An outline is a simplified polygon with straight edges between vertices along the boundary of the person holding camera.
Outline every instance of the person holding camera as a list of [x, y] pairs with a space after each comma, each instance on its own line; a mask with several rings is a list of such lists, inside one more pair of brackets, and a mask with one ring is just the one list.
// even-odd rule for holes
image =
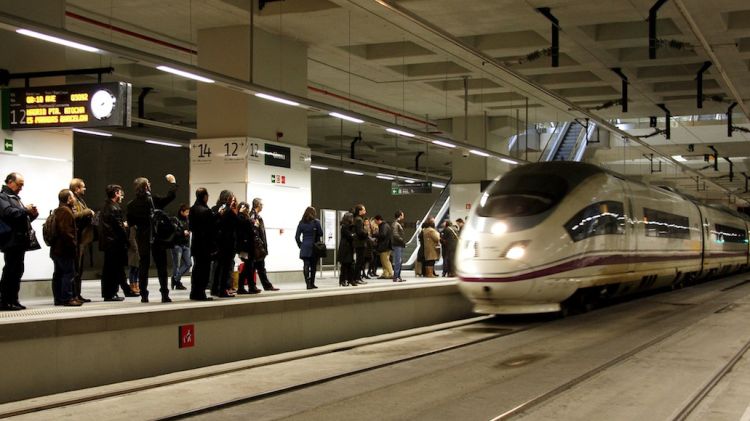
[[314, 248], [314, 244], [321, 241], [323, 233], [322, 227], [317, 217], [316, 211], [314, 207], [307, 207], [298, 225], [295, 236], [295, 240], [300, 250], [299, 258], [303, 260], [303, 273], [307, 289], [318, 289], [315, 285], [315, 279], [318, 257]]
[[178, 186], [173, 174], [167, 174], [165, 178], [170, 185], [169, 190], [166, 195], [162, 196], [152, 194], [150, 181], [144, 177], [134, 179], [135, 198], [127, 204], [127, 222], [130, 227], [136, 229], [136, 241], [138, 246], [140, 266], [139, 271], [139, 285], [142, 303], [149, 303], [148, 274], [152, 254], [156, 265], [160, 288], [162, 302], [167, 303], [172, 301], [169, 297], [167, 262], [167, 251], [168, 245], [155, 240], [153, 227], [154, 223], [154, 210], [161, 210], [175, 199]]

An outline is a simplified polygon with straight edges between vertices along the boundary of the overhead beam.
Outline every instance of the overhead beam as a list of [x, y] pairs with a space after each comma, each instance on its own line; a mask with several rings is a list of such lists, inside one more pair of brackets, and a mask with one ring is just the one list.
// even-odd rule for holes
[[559, 20], [551, 13], [551, 9], [548, 7], [543, 7], [541, 8], [537, 8], [537, 11], [546, 17], [552, 23], [551, 28], [551, 64], [553, 68], [559, 67]]
[[618, 75], [621, 79], [621, 84], [622, 98], [621, 100], [622, 104], [622, 112], [628, 112], [628, 77], [623, 73], [621, 68], [612, 68], [612, 71]]
[[697, 81], [697, 92], [696, 96], [697, 102], [697, 108], [702, 110], [703, 106], [703, 74], [711, 67], [712, 63], [709, 61], [705, 61], [700, 69], [698, 70], [696, 79]]

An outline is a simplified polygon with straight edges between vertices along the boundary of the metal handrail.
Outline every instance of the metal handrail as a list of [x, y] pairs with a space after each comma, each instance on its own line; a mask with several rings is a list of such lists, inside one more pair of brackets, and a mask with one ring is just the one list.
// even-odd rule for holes
[[[448, 211], [450, 203], [450, 196], [448, 196], [445, 201], [441, 207], [435, 215], [435, 220], [437, 221], [441, 220], [444, 215]], [[410, 267], [414, 264], [418, 257], [419, 247], [416, 247], [412, 253], [406, 261], [402, 265], [402, 267]], [[413, 241], [417, 241], [418, 234], [421, 230], [418, 226], [409, 242]], [[438, 264], [442, 261], [442, 254], [441, 258], [435, 263]], [[429, 216], [429, 212], [425, 217]]]
[[580, 162], [588, 144], [588, 140], [591, 139], [592, 134], [596, 127], [596, 123], [590, 121], [587, 127], [583, 129], [579, 135], [579, 137], [573, 150], [574, 150], [573, 161]]

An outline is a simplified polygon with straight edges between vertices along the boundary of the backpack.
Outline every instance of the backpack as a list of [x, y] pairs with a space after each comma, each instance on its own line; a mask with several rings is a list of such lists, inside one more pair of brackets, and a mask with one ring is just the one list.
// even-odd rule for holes
[[42, 232], [43, 240], [46, 245], [51, 247], [55, 240], [56, 234], [55, 213], [51, 210], [49, 215], [46, 219], [42, 226]]
[[179, 230], [179, 226], [177, 226], [174, 220], [164, 211], [160, 209], [154, 209], [153, 218], [153, 237], [154, 241], [166, 244], [172, 243]]

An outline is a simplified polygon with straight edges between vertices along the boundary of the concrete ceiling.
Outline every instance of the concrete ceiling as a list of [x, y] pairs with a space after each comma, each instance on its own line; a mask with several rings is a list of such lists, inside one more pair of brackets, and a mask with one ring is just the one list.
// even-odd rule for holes
[[[674, 116], [671, 140], [659, 134], [644, 140], [664, 155], [686, 155], [687, 165], [725, 188], [745, 197], [746, 157], [750, 157], [749, 135], [740, 131], [727, 138], [724, 112], [736, 98], [750, 99], [750, 3], [746, 0], [669, 0], [658, 10], [657, 37], [662, 43], [655, 60], [648, 57], [648, 13], [656, 0], [472, 0], [390, 0], [391, 8], [373, 0], [287, 0], [268, 3], [262, 11], [255, 10], [254, 24], [267, 31], [296, 39], [308, 45], [308, 85], [371, 105], [365, 107], [312, 90], [307, 93], [310, 98], [422, 130], [435, 131], [449, 129], [448, 119], [463, 116], [465, 104], [470, 114], [524, 119], [528, 99], [529, 123], [569, 120], [583, 116], [565, 103], [585, 109], [602, 118], [629, 124], [635, 135], [648, 135], [653, 129], [643, 127], [649, 116], [661, 116], [660, 127], [664, 128], [664, 112], [656, 104], [664, 104]], [[66, 29], [196, 65], [197, 30], [250, 23], [249, 1], [213, 0], [125, 1], [67, 0]], [[350, 142], [361, 130], [364, 143], [357, 145], [358, 158], [414, 169], [414, 155], [426, 145], [394, 138], [383, 132], [311, 112], [308, 125], [311, 149], [325, 154], [348, 156]], [[147, 97], [146, 117], [187, 126], [195, 125], [195, 83], [178, 79], [124, 59], [107, 58], [115, 68], [114, 78], [157, 90]], [[619, 172], [677, 186], [692, 194], [717, 200], [727, 196], [709, 185], [703, 192], [700, 179], [662, 159], [663, 172], [655, 172], [635, 143], [613, 139], [612, 146], [591, 151], [588, 158]], [[444, 148], [430, 147], [421, 162], [434, 174], [449, 175], [452, 156]], [[547, 52], [551, 42], [551, 22], [536, 9], [548, 6], [560, 26], [560, 67], [552, 67]], [[696, 108], [696, 74], [711, 57], [717, 59], [704, 74], [704, 105]], [[83, 67], [102, 60], [85, 53], [68, 52], [69, 67]], [[619, 67], [629, 82], [629, 112], [621, 111], [621, 78], [611, 69]], [[719, 171], [707, 168], [702, 155], [712, 152], [711, 145], [720, 153]], [[79, 16], [161, 41], [157, 43], [95, 25]], [[735, 124], [748, 125], [741, 106], [735, 107]], [[519, 84], [502, 69], [509, 69], [526, 80]], [[551, 94], [523, 86], [527, 81]], [[462, 141], [463, 133], [442, 133]], [[464, 91], [464, 78], [468, 78], [468, 97]], [[733, 162], [731, 183], [728, 161]], [[400, 113], [414, 119], [395, 118]], [[703, 39], [711, 51], [703, 49]]]

